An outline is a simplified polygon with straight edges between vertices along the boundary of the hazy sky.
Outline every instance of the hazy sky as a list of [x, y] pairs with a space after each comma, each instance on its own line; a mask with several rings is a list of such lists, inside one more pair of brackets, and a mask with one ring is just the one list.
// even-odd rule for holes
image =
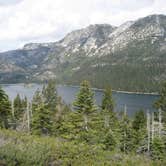
[[166, 0], [0, 0], [0, 51], [3, 51], [11, 49], [20, 48], [24, 44], [30, 42], [42, 42], [55, 41], [61, 39], [64, 35], [72, 30], [88, 26], [90, 24], [102, 23], [106, 23], [117, 26], [129, 20], [134, 20], [140, 17], [143, 17], [152, 14], [166, 14]]

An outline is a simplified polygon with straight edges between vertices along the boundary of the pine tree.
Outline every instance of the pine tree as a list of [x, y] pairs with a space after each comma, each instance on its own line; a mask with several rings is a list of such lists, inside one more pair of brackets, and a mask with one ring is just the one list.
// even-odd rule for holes
[[80, 90], [74, 103], [73, 102], [74, 108], [77, 112], [77, 113], [81, 114], [84, 120], [84, 128], [87, 132], [89, 128], [88, 125], [90, 122], [90, 115], [91, 115], [96, 112], [96, 107], [94, 103], [94, 95], [90, 87], [90, 85], [88, 81], [83, 81], [80, 86]]
[[82, 122], [83, 124], [82, 120], [82, 116], [80, 115], [81, 114], [75, 111], [71, 111], [68, 107], [67, 110], [64, 110], [65, 114], [63, 115], [59, 125], [59, 129], [58, 127], [57, 129], [61, 137], [69, 140], [75, 140], [80, 141], [80, 135], [82, 131], [83, 133]]
[[51, 120], [52, 115], [50, 111], [45, 106], [43, 103], [40, 103], [40, 105], [37, 105], [39, 106], [35, 108], [31, 124], [31, 130], [33, 134], [40, 135], [51, 135], [52, 133], [52, 118]]
[[68, 132], [68, 134], [72, 132], [74, 132], [69, 129], [70, 128], [69, 126], [65, 129], [64, 129], [66, 125], [68, 122], [71, 110], [70, 109], [67, 105], [62, 102], [61, 97], [58, 97], [57, 106], [56, 114], [52, 113], [54, 114], [52, 118], [53, 118], [53, 129], [54, 135], [58, 136], [61, 135], [66, 135]]
[[27, 107], [28, 100], [26, 96], [22, 99], [22, 107], [24, 111]]
[[159, 93], [160, 97], [155, 103], [154, 105], [157, 109], [161, 109], [162, 113], [162, 119], [165, 124], [166, 122], [166, 82], [165, 82], [162, 87]]
[[[53, 100], [50, 100], [53, 98], [47, 93], [50, 91], [44, 90], [42, 91], [44, 92], [40, 92], [39, 89], [35, 92], [35, 94], [32, 101], [32, 110], [33, 114], [31, 118], [31, 129], [33, 134], [42, 135], [52, 135], [53, 131], [53, 121], [55, 116], [55, 111], [53, 111]], [[52, 111], [51, 109], [52, 107]], [[47, 90], [47, 87], [46, 88]]]
[[106, 88], [108, 89], [105, 89], [102, 102], [102, 110], [109, 110], [107, 111], [112, 112], [114, 109], [114, 101], [112, 95], [112, 89], [110, 88]]
[[17, 95], [13, 102], [14, 110], [14, 116], [16, 120], [19, 120], [23, 114], [24, 110], [25, 111], [23, 107], [22, 99], [21, 99], [19, 94], [17, 94]]
[[42, 102], [43, 104], [43, 100], [42, 95], [39, 89], [37, 89], [33, 97], [32, 104], [32, 113]]
[[105, 89], [102, 102], [102, 112], [104, 120], [104, 124], [105, 128], [110, 128], [114, 129], [113, 128], [117, 123], [116, 124], [117, 120], [116, 115], [114, 111], [114, 103], [112, 95], [112, 91], [111, 88], [106, 88], [108, 89]]
[[7, 95], [5, 93], [0, 86], [0, 101], [4, 99], [6, 99]]
[[114, 150], [116, 146], [117, 142], [117, 140], [114, 133], [111, 131], [107, 131], [109, 132], [105, 133], [104, 138], [102, 143], [105, 145], [105, 149], [108, 150]]
[[11, 110], [11, 104], [8, 97], [5, 93], [1, 88], [0, 86], [0, 127], [2, 128], [6, 128], [6, 129], [10, 127], [9, 123], [12, 115]]
[[151, 150], [151, 155], [153, 159], [158, 160], [163, 160], [166, 156], [166, 145], [163, 139], [159, 138], [160, 137], [155, 137], [153, 141], [151, 147], [152, 145]]
[[114, 103], [112, 95], [112, 91], [111, 88], [106, 88], [108, 89], [105, 89], [102, 102], [102, 107], [101, 105], [102, 110], [101, 112], [104, 126], [103, 127], [103, 133], [104, 137], [103, 138], [103, 142], [105, 146], [105, 148], [109, 150], [113, 150], [116, 146], [117, 142], [116, 140], [117, 134], [118, 120], [114, 111]]
[[143, 143], [145, 143], [147, 133], [146, 130], [146, 125], [147, 119], [146, 121], [146, 116], [143, 110], [139, 110], [141, 111], [136, 112], [134, 118], [132, 122], [133, 135], [134, 139], [133, 142], [134, 140], [134, 145], [136, 149], [138, 148], [140, 149], [142, 147], [147, 146]]
[[126, 153], [133, 150], [134, 146], [133, 141], [133, 131], [132, 129], [130, 120], [126, 114], [127, 113], [124, 113], [120, 122], [120, 147], [121, 151], [125, 152]]
[[136, 112], [132, 123], [132, 126], [134, 130], [138, 131], [146, 127], [146, 116], [143, 110], [139, 110], [141, 111]]
[[42, 94], [45, 105], [47, 105], [47, 107], [50, 111], [55, 112], [56, 110], [57, 103], [58, 101], [58, 97], [56, 87], [55, 81], [51, 80], [50, 80], [46, 86], [43, 86]]

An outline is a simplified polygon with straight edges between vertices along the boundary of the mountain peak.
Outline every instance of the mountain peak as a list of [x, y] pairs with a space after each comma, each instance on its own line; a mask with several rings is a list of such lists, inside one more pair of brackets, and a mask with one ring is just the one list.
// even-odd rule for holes
[[65, 36], [60, 42], [65, 47], [70, 45], [71, 46], [76, 47], [73, 45], [78, 45], [79, 43], [79, 46], [86, 45], [86, 44], [89, 40], [93, 40], [95, 42], [99, 45], [101, 45], [106, 39], [110, 33], [112, 33], [115, 28], [115, 27], [112, 26], [108, 24], [96, 24], [92, 25], [89, 25], [89, 26], [82, 29], [77, 30], [73, 31]]
[[160, 25], [161, 25], [163, 21], [165, 25], [166, 21], [166, 16], [165, 15], [157, 14], [152, 14], [154, 15], [150, 15], [139, 19], [135, 21], [135, 25], [139, 25], [148, 24], [157, 25], [155, 24]]

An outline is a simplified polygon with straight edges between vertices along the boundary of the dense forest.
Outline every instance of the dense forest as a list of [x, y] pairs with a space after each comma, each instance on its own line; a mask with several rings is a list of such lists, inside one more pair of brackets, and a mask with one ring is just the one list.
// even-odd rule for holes
[[126, 108], [120, 113], [114, 112], [115, 102], [112, 97], [112, 91], [110, 87], [105, 89], [101, 106], [99, 107], [96, 105], [93, 99], [94, 94], [93, 94], [89, 81], [83, 81], [80, 85], [80, 89], [72, 106], [66, 105], [57, 94], [56, 85], [54, 81], [49, 81], [48, 84], [44, 85], [42, 90], [37, 90], [34, 95], [32, 101], [29, 101], [26, 97], [22, 99], [18, 93], [14, 101], [10, 101], [8, 97], [0, 87], [0, 165], [5, 166], [37, 166], [42, 165], [40, 166], [81, 165], [89, 166], [94, 165], [123, 165], [130, 166], [153, 165], [155, 166], [166, 165], [166, 83], [164, 83], [159, 93], [161, 97], [154, 104], [158, 111], [154, 113], [147, 112], [146, 115], [143, 110], [138, 110], [134, 117], [130, 118], [128, 117]]

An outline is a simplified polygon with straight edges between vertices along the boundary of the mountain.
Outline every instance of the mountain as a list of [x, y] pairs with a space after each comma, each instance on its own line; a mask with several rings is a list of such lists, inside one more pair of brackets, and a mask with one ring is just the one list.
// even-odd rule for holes
[[49, 79], [56, 79], [58, 83], [73, 84], [79, 84], [84, 79], [91, 81], [92, 85], [96, 87], [102, 88], [106, 86], [111, 85], [113, 89], [120, 90], [154, 92], [158, 90], [160, 83], [166, 79], [166, 15], [151, 15], [134, 21], [130, 21], [125, 23], [118, 27], [113, 26], [106, 24], [101, 24], [91, 25], [82, 29], [74, 31], [68, 34], [60, 41], [49, 43], [31, 43], [27, 44], [21, 49], [0, 53], [0, 83], [42, 81]]

